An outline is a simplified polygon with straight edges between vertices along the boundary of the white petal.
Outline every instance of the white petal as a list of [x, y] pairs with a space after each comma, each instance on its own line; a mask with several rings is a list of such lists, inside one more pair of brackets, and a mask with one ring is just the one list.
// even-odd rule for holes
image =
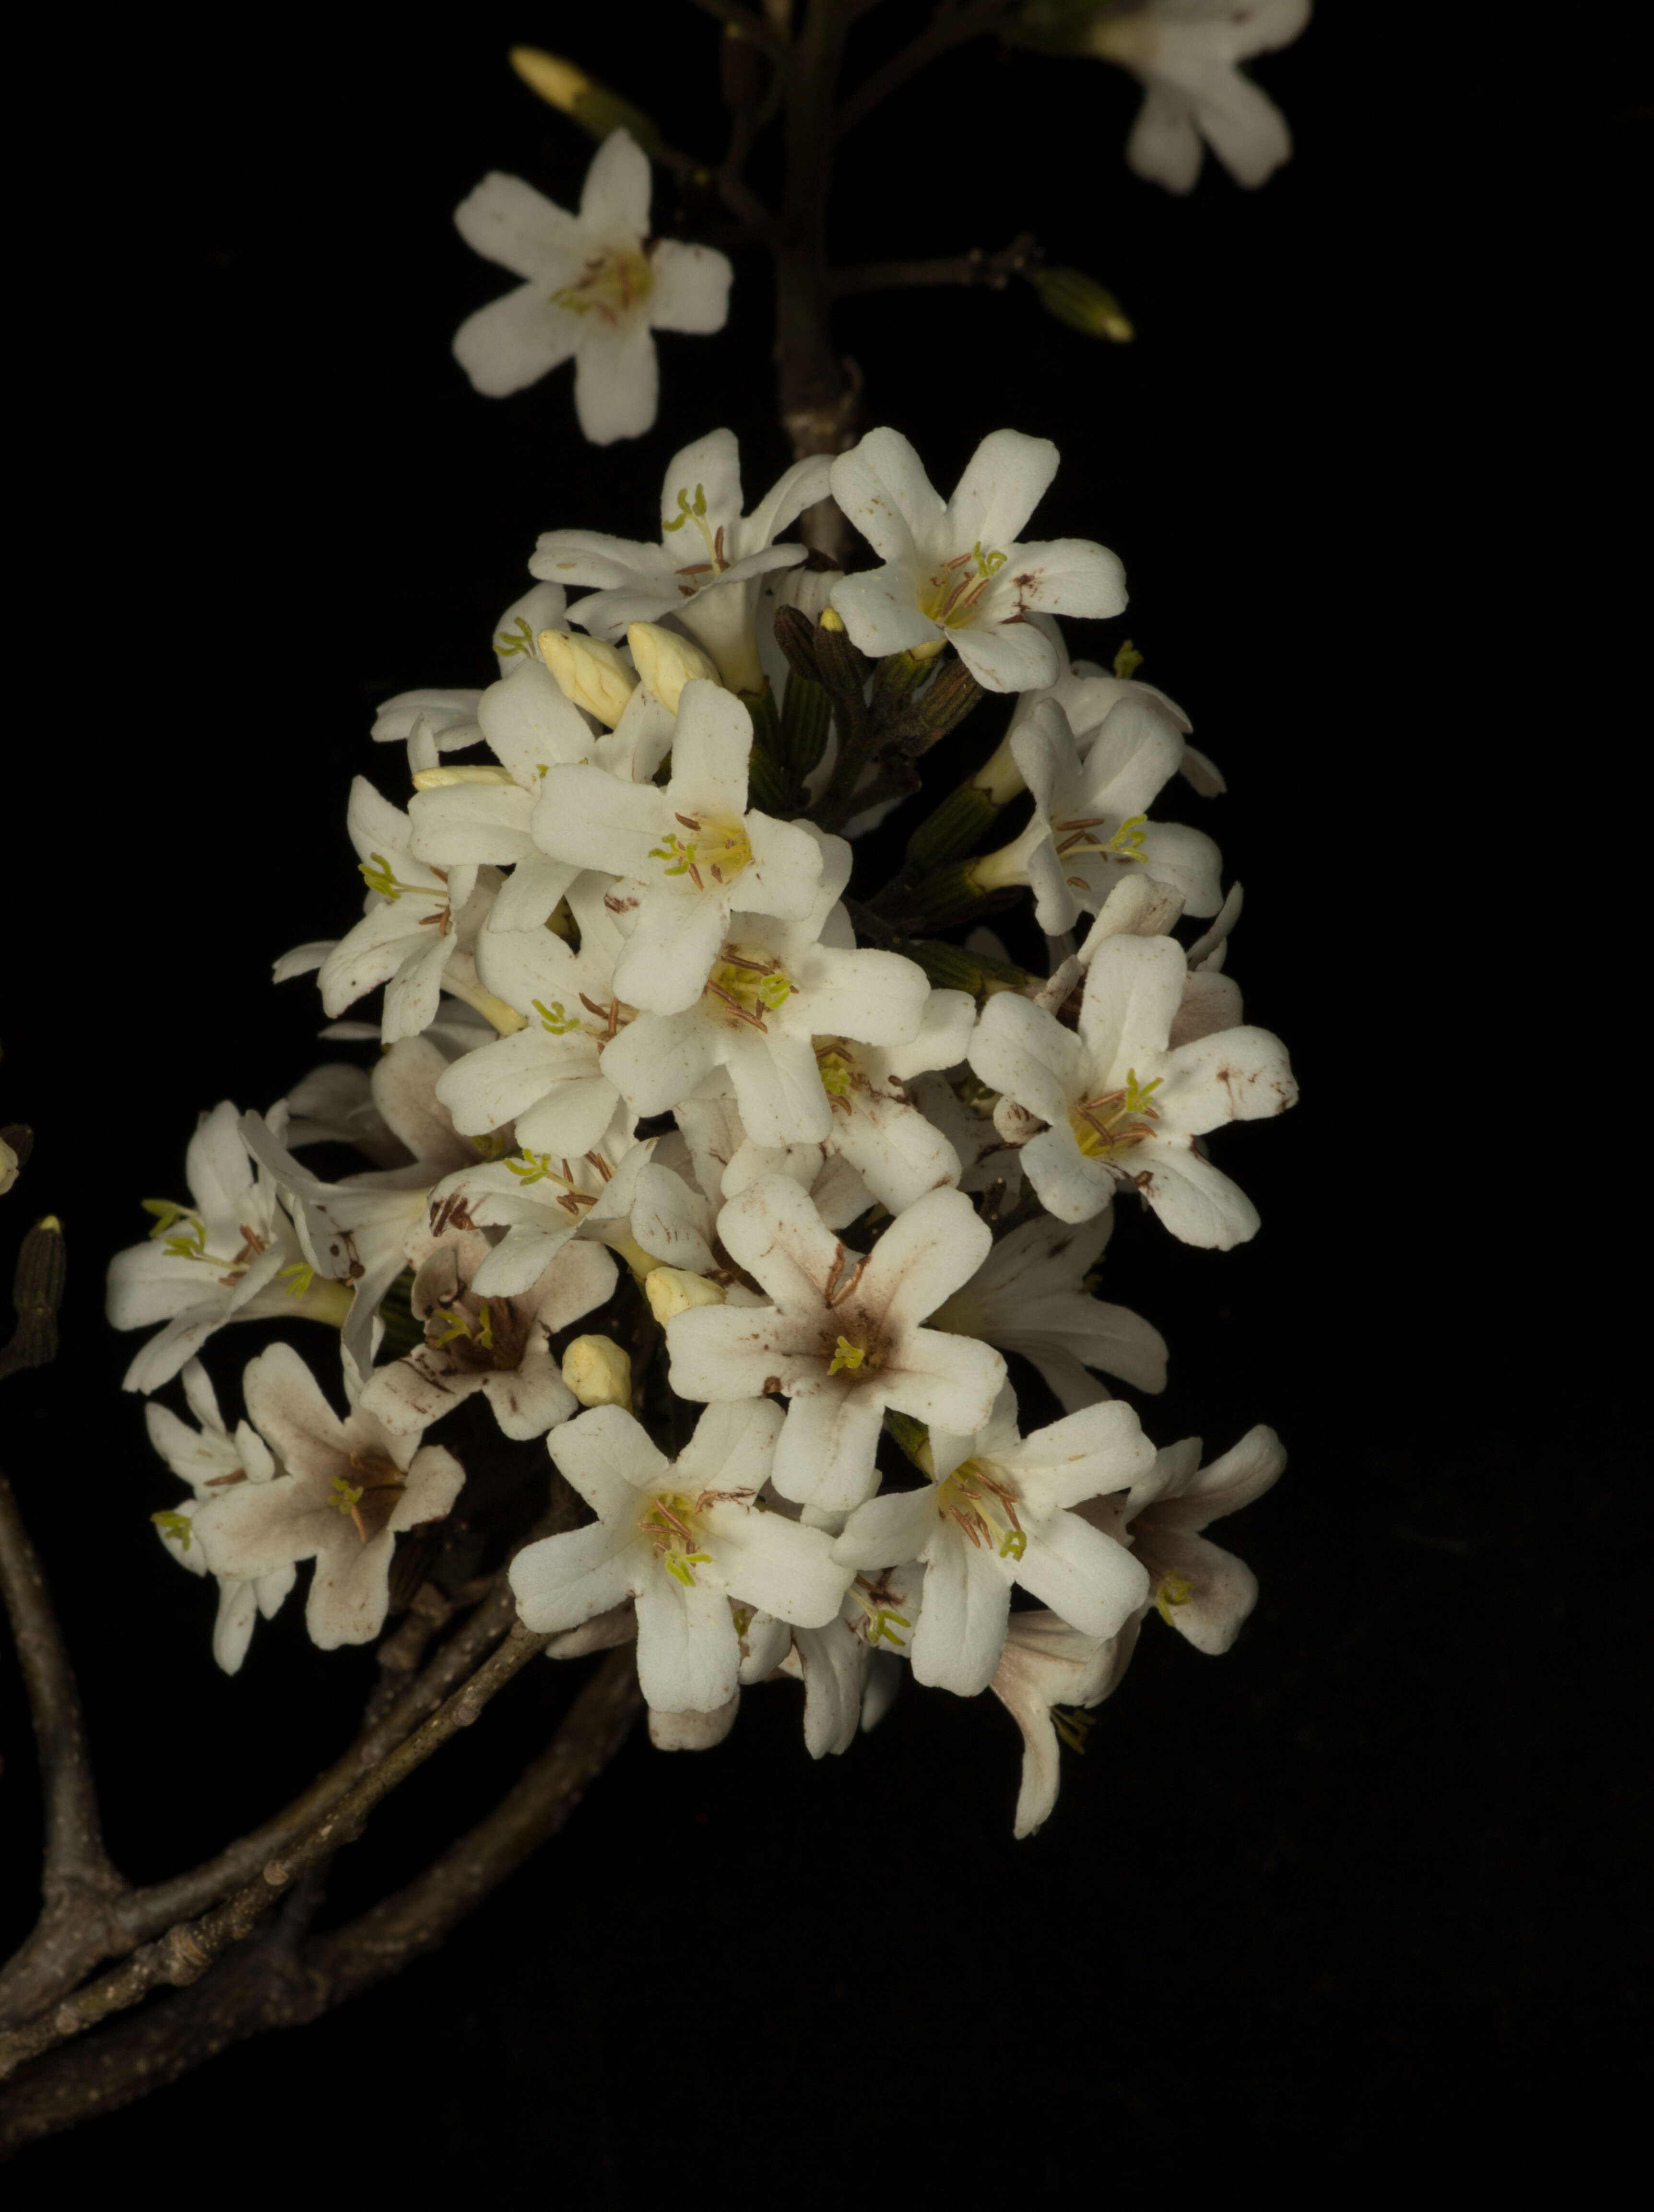
[[868, 433], [851, 451], [834, 460], [830, 473], [831, 494], [844, 514], [886, 562], [912, 556], [916, 544], [927, 545], [938, 532], [946, 509], [929, 482], [912, 444], [893, 429], [880, 427]]
[[580, 333], [576, 357], [575, 410], [583, 435], [599, 446], [645, 434], [654, 423], [658, 404], [658, 365], [655, 347], [646, 316], [640, 307], [627, 311], [612, 325], [599, 323]]
[[476, 389], [486, 397], [505, 397], [531, 386], [572, 356], [581, 336], [579, 317], [552, 301], [538, 283], [528, 283], [477, 310], [461, 325], [453, 340], [453, 355]]
[[693, 334], [712, 334], [722, 329], [727, 322], [733, 267], [726, 256], [712, 248], [664, 240], [654, 247], [650, 259], [655, 283], [647, 302], [649, 321], [654, 328]]

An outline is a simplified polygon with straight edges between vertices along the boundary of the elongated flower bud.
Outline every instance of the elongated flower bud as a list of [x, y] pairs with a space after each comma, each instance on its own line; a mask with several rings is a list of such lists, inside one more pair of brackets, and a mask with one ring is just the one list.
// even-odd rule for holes
[[711, 657], [698, 646], [678, 635], [654, 623], [635, 623], [628, 627], [627, 640], [638, 674], [649, 690], [675, 714], [685, 683], [696, 678], [719, 682], [719, 669]]
[[1117, 343], [1131, 342], [1135, 330], [1114, 295], [1086, 273], [1071, 267], [1044, 267], [1034, 272], [1031, 279], [1046, 310], [1061, 323], [1085, 334]]
[[544, 662], [569, 700], [611, 728], [617, 724], [637, 684], [637, 674], [615, 647], [580, 634], [550, 629], [540, 632], [538, 641]]
[[643, 1286], [653, 1315], [663, 1326], [678, 1315], [696, 1307], [726, 1303], [726, 1292], [718, 1285], [688, 1271], [663, 1266], [654, 1269], [645, 1277]]
[[662, 143], [658, 127], [644, 112], [565, 58], [532, 47], [519, 46], [511, 50], [508, 58], [514, 73], [536, 95], [569, 116], [595, 140], [601, 141], [617, 128], [625, 129], [647, 154], [656, 155]]

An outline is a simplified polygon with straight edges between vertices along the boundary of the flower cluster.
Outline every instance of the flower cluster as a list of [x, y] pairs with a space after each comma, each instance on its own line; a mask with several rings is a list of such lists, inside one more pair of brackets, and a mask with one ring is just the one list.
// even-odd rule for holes
[[[657, 540], [558, 528], [539, 539], [531, 589], [501, 617], [486, 689], [410, 692], [386, 703], [373, 735], [406, 751], [406, 787], [393, 798], [359, 776], [346, 816], [366, 896], [347, 934], [287, 955], [277, 975], [316, 972], [332, 1039], [375, 1043], [373, 1069], [330, 1061], [262, 1116], [220, 1104], [190, 1145], [187, 1202], [152, 1200], [153, 1235], [113, 1263], [109, 1314], [122, 1328], [160, 1322], [126, 1378], [149, 1392], [179, 1376], [196, 1425], [152, 1406], [151, 1437], [191, 1495], [155, 1517], [167, 1549], [220, 1586], [216, 1655], [231, 1670], [309, 1559], [308, 1630], [324, 1646], [368, 1639], [386, 1619], [397, 1536], [417, 1527], [433, 1575], [461, 1517], [501, 1538], [521, 1619], [563, 1656], [631, 1639], [657, 1744], [699, 1748], [728, 1731], [745, 1689], [782, 1674], [802, 1680], [807, 1749], [840, 1752], [885, 1708], [900, 1671], [962, 1697], [993, 1689], [1026, 1740], [1018, 1832], [1037, 1826], [1057, 1793], [1056, 1747], [1116, 1686], [1151, 1613], [1207, 1652], [1228, 1646], [1256, 1595], [1247, 1569], [1201, 1533], [1276, 1479], [1282, 1450], [1262, 1427], [1207, 1465], [1194, 1440], [1157, 1450], [1127, 1397], [1164, 1386], [1166, 1347], [1148, 1322], [1095, 1291], [1116, 1206], [1138, 1197], [1175, 1238], [1220, 1249], [1253, 1236], [1258, 1216], [1207, 1143], [1225, 1123], [1277, 1115], [1296, 1095], [1284, 1048], [1246, 1023], [1225, 961], [1239, 905], [1209, 837], [1151, 813], [1174, 778], [1221, 790], [1178, 708], [1133, 672], [1071, 661], [1056, 619], [1113, 617], [1126, 603], [1121, 562], [1098, 544], [1023, 535], [1058, 461], [1045, 441], [995, 431], [945, 501], [903, 436], [877, 428], [841, 458], [802, 460], [748, 514], [733, 435], [721, 429], [678, 453], [666, 475]], [[284, 1342], [252, 1359], [232, 1428], [197, 1357], [224, 1325], [292, 1314], [339, 1328], [343, 1412]], [[935, 933], [1018, 884], [1051, 951], [1046, 974]], [[841, 574], [781, 536], [805, 507], [830, 497], [868, 541], [872, 563]], [[429, 1433], [466, 1400], [491, 1407], [508, 1474], [479, 1485]], [[890, 883], [854, 880], [863, 831], [912, 801], [916, 824]], [[964, 715], [996, 694], [1006, 705], [1004, 741], [970, 777], [945, 766]], [[534, 214], [496, 192], [468, 217], [520, 253]], [[368, 1164], [329, 1181], [301, 1157], [348, 1146]], [[539, 1534], [553, 1468], [563, 1525]]]

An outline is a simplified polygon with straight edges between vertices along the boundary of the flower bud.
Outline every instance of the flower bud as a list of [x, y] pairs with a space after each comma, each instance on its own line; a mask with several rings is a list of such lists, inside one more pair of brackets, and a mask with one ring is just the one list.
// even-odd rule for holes
[[601, 141], [617, 128], [625, 129], [645, 152], [654, 157], [662, 143], [658, 128], [646, 113], [566, 59], [532, 47], [519, 46], [509, 51], [508, 61], [515, 74], [538, 96], [571, 117], [595, 140]]
[[842, 572], [836, 567], [817, 568], [806, 562], [777, 573], [772, 580], [775, 605], [796, 608], [813, 623], [818, 622], [826, 610], [833, 586], [842, 580]]
[[649, 690], [675, 714], [684, 684], [696, 678], [719, 682], [719, 670], [714, 659], [696, 644], [655, 623], [635, 623], [628, 627], [627, 640], [638, 674]]
[[664, 1326], [678, 1314], [699, 1306], [725, 1304], [727, 1293], [718, 1285], [690, 1272], [667, 1267], [654, 1268], [644, 1279], [643, 1286], [653, 1315]]
[[0, 1194], [9, 1192], [15, 1182], [21, 1163], [16, 1151], [3, 1137], [0, 1137]]
[[544, 664], [569, 700], [611, 729], [618, 723], [637, 684], [637, 674], [615, 647], [576, 633], [546, 629], [539, 634], [538, 643]]
[[1120, 343], [1131, 342], [1135, 331], [1114, 295], [1085, 272], [1068, 267], [1043, 267], [1032, 273], [1031, 279], [1045, 308], [1059, 321], [1086, 335]]
[[581, 1335], [569, 1345], [562, 1363], [562, 1381], [582, 1406], [588, 1407], [611, 1404], [631, 1410], [631, 1363], [628, 1352], [612, 1340], [603, 1335]]

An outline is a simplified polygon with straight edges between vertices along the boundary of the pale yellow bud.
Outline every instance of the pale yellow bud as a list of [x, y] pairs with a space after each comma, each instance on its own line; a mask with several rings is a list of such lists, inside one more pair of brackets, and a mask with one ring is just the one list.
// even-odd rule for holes
[[584, 1407], [614, 1404], [629, 1412], [631, 1404], [631, 1364], [629, 1353], [611, 1339], [600, 1335], [583, 1335], [575, 1340], [565, 1352], [562, 1365], [562, 1381]]
[[637, 684], [637, 675], [616, 647], [580, 634], [549, 629], [538, 633], [541, 658], [568, 698], [611, 729], [618, 723]]
[[649, 690], [676, 714], [684, 685], [691, 679], [720, 680], [716, 664], [702, 647], [684, 637], [654, 623], [635, 623], [628, 628], [627, 639], [638, 674]]
[[498, 786], [508, 785], [514, 781], [508, 770], [502, 766], [476, 764], [451, 766], [440, 765], [415, 772], [412, 780], [415, 788], [421, 791], [465, 785]]
[[20, 1165], [16, 1152], [3, 1138], [0, 1138], [0, 1194], [9, 1192], [15, 1182]]
[[544, 100], [566, 112], [572, 112], [577, 102], [593, 88], [593, 81], [567, 59], [527, 46], [516, 46], [508, 52], [509, 64], [520, 79]]
[[644, 1279], [643, 1287], [653, 1315], [664, 1326], [678, 1315], [700, 1306], [725, 1304], [727, 1293], [716, 1285], [686, 1270], [661, 1267], [653, 1269]]

